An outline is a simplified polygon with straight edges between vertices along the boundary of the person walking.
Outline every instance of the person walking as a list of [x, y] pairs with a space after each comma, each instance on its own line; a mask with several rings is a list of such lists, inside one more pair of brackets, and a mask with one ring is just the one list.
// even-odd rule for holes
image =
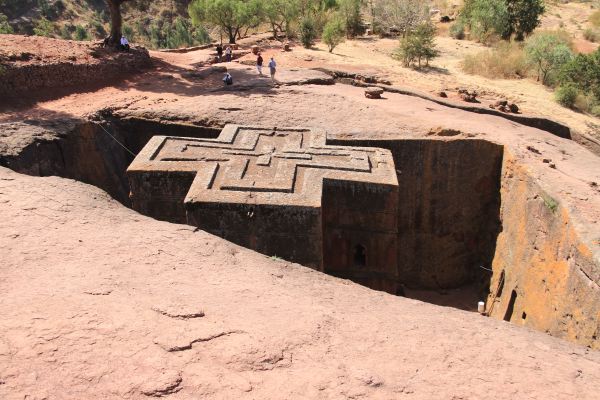
[[260, 52], [258, 52], [257, 57], [256, 63], [256, 67], [260, 76], [264, 75], [262, 73], [263, 60], [262, 56]]
[[225, 54], [226, 62], [230, 62], [232, 58], [232, 50], [231, 46], [227, 46], [225, 50]]
[[223, 50], [222, 44], [218, 44], [216, 48], [218, 62], [222, 62]]
[[275, 81], [276, 65], [276, 63], [273, 57], [271, 57], [268, 66], [269, 68], [272, 81]]

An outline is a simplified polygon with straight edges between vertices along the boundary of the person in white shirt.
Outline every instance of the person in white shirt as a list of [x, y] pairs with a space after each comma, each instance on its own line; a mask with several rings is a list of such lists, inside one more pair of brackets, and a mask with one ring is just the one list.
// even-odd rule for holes
[[223, 80], [224, 84], [227, 85], [232, 85], [233, 83], [233, 78], [229, 72], [226, 72], [222, 80]]
[[125, 36], [122, 36], [120, 40], [120, 49], [124, 51], [129, 51], [130, 49], [129, 43]]
[[268, 66], [269, 68], [272, 81], [275, 81], [276, 65], [276, 63], [273, 57], [271, 57]]
[[232, 50], [231, 46], [227, 46], [225, 50], [225, 52], [226, 62], [230, 62], [232, 58]]

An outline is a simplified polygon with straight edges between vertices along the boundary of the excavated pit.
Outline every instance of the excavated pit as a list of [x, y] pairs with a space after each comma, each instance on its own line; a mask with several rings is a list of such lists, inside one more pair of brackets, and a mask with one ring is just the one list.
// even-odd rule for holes
[[[327, 140], [327, 144], [388, 149], [393, 156], [398, 180], [398, 289], [396, 293], [438, 304], [475, 311], [478, 300], [486, 300], [486, 313], [493, 317], [528, 326], [593, 347], [599, 347], [597, 320], [593, 313], [600, 307], [600, 295], [597, 286], [586, 271], [593, 271], [593, 258], [578, 249], [577, 239], [561, 206], [549, 207], [548, 197], [501, 145], [478, 139], [435, 138], [396, 140]], [[17, 153], [0, 154], [0, 164], [21, 173], [43, 176], [55, 175], [74, 179], [100, 187], [124, 205], [131, 207], [126, 170], [136, 155], [154, 135], [167, 135], [200, 138], [216, 138], [222, 129], [135, 118], [116, 118], [105, 115], [97, 121], [65, 121], [50, 138], [43, 137], [25, 146]], [[365, 248], [354, 248], [354, 264], [360, 266], [366, 259]]]

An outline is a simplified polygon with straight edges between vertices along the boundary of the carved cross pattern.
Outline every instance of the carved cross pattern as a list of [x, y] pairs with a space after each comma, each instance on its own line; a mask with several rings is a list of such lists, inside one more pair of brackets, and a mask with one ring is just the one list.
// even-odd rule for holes
[[[323, 178], [382, 182], [394, 184], [396, 180], [393, 163], [389, 154], [379, 149], [325, 145], [325, 133], [312, 130], [287, 128], [283, 129], [265, 129], [230, 125], [226, 127], [217, 139], [204, 139], [173, 137], [154, 137], [130, 166], [129, 171], [141, 170], [152, 171], [197, 171], [196, 176], [185, 201], [206, 201], [249, 202], [251, 198], [259, 202], [309, 203], [318, 205]], [[297, 199], [283, 199], [284, 194]]]

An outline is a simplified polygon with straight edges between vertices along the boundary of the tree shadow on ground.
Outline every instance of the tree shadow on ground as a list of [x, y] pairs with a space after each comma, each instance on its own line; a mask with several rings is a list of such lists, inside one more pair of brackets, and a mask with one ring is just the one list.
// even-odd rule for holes
[[[241, 96], [248, 96], [253, 91], [268, 92], [277, 87], [277, 83], [272, 83], [269, 76], [259, 76], [255, 67], [242, 65], [238, 63], [224, 63], [216, 65], [203, 66], [197, 69], [184, 68], [159, 60], [155, 60], [155, 69], [136, 80], [124, 83], [123, 87], [127, 89], [135, 89], [144, 92], [173, 94], [179, 96], [192, 97], [206, 95], [212, 95], [221, 93], [234, 94]], [[227, 87], [222, 80], [226, 72], [214, 67], [225, 67], [233, 77], [234, 84]]]
[[433, 66], [423, 66], [415, 70], [424, 74], [429, 74], [446, 75], [450, 75], [450, 72], [445, 68]]

